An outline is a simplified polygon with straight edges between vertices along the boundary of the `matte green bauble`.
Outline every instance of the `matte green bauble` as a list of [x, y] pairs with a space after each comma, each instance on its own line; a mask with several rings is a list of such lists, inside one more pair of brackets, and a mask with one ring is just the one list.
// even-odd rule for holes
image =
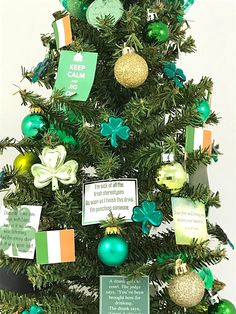
[[157, 21], [151, 21], [146, 25], [145, 34], [147, 41], [157, 43], [157, 42], [162, 43], [166, 41], [169, 37], [169, 29], [167, 25], [165, 23]]
[[40, 139], [43, 135], [48, 130], [49, 126], [49, 124], [47, 120], [43, 115], [37, 114], [28, 114], [23, 120], [21, 126], [22, 132], [25, 137], [31, 139]]
[[208, 313], [211, 314], [236, 314], [236, 309], [234, 305], [229, 301], [225, 299], [222, 299], [220, 302], [210, 306], [208, 309]]
[[112, 267], [121, 265], [126, 259], [128, 255], [128, 245], [124, 239], [121, 236], [117, 235], [108, 235], [101, 239], [99, 243], [98, 248], [98, 256], [99, 258], [102, 262], [103, 263], [108, 266], [112, 266]]
[[60, 0], [60, 2], [63, 6], [70, 14], [70, 15], [79, 19], [85, 20], [86, 18], [86, 12], [89, 6], [93, 0], [89, 1], [79, 0]]
[[38, 156], [30, 152], [27, 152], [23, 154], [19, 154], [15, 159], [14, 161], [14, 165], [15, 169], [19, 172], [17, 173], [21, 175], [24, 174], [25, 172], [29, 172], [31, 169], [32, 165], [38, 162], [39, 162], [39, 160]]
[[167, 192], [171, 192], [173, 194], [178, 193], [184, 186], [188, 181], [189, 177], [183, 167], [180, 163], [174, 162], [175, 163], [170, 163], [162, 165], [157, 171], [156, 178], [156, 182], [161, 191]]
[[201, 120], [201, 122], [205, 122], [209, 117], [211, 113], [211, 109], [208, 101], [207, 100], [203, 100], [198, 102], [197, 110], [200, 114]]

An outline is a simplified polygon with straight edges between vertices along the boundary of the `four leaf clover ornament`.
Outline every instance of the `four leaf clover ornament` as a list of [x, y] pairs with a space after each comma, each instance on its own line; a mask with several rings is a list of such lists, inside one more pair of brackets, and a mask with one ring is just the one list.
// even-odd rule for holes
[[170, 79], [172, 79], [177, 87], [179, 88], [183, 88], [184, 87], [183, 82], [187, 81], [186, 80], [186, 77], [182, 69], [177, 68], [175, 64], [176, 63], [171, 62], [167, 62], [169, 63], [166, 63], [163, 69], [164, 74]]
[[36, 229], [31, 226], [27, 226], [30, 221], [31, 214], [29, 209], [26, 207], [20, 207], [22, 208], [13, 209], [9, 211], [8, 218], [8, 225], [6, 224], [0, 227], [0, 249], [4, 251], [8, 250], [11, 246], [12, 250], [12, 254], [8, 254], [13, 257], [18, 257], [18, 252], [26, 253], [30, 251], [31, 246], [31, 242], [35, 237]]
[[60, 145], [53, 149], [46, 147], [44, 148], [40, 157], [42, 164], [35, 164], [31, 167], [31, 171], [34, 177], [34, 183], [35, 187], [39, 188], [44, 188], [52, 182], [52, 190], [54, 191], [59, 189], [58, 182], [59, 180], [63, 184], [68, 185], [77, 183], [76, 174], [78, 167], [78, 163], [74, 160], [72, 160], [65, 162], [66, 157], [67, 153], [65, 147]]
[[133, 212], [132, 219], [135, 222], [142, 222], [142, 229], [143, 233], [148, 235], [150, 230], [150, 226], [148, 225], [152, 225], [157, 227], [161, 224], [163, 216], [162, 212], [159, 210], [157, 210], [157, 204], [153, 201], [148, 201], [146, 200], [142, 202], [141, 206], [137, 206], [133, 208]]
[[117, 117], [109, 117], [108, 122], [105, 122], [101, 123], [101, 128], [100, 133], [101, 135], [109, 138], [111, 143], [112, 147], [116, 148], [118, 147], [117, 138], [117, 137], [123, 140], [127, 140], [129, 138], [130, 134], [130, 129], [129, 127], [124, 125], [124, 120], [121, 118]]

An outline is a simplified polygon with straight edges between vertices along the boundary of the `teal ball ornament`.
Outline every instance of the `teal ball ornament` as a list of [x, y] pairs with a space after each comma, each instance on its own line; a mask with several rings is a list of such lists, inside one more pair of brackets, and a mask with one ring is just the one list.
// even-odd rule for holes
[[200, 114], [201, 122], [204, 122], [210, 117], [211, 111], [210, 105], [208, 101], [206, 100], [200, 100], [202, 101], [198, 101], [197, 110]]
[[220, 302], [210, 306], [208, 309], [208, 314], [236, 314], [236, 309], [234, 305], [234, 304], [229, 301], [225, 299], [221, 299]]
[[145, 31], [145, 35], [146, 39], [148, 42], [157, 43], [162, 43], [168, 40], [169, 36], [169, 29], [167, 25], [167, 24], [164, 23], [159, 21], [150, 21], [146, 26]]
[[43, 115], [34, 113], [36, 114], [30, 114], [25, 117], [22, 122], [21, 127], [22, 132], [25, 137], [29, 139], [34, 139], [36, 140], [42, 138], [44, 134], [48, 130], [49, 126], [48, 120]]
[[117, 235], [108, 235], [101, 239], [99, 243], [98, 248], [98, 256], [102, 263], [108, 266], [114, 267], [116, 266], [120, 266], [126, 259], [128, 255], [128, 245], [127, 243], [121, 236]]

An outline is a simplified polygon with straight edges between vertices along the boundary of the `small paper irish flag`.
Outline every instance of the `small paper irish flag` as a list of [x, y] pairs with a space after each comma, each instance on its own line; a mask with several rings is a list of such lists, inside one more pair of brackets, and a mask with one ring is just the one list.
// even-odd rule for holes
[[75, 262], [75, 251], [74, 232], [73, 228], [68, 230], [64, 230], [48, 231], [37, 232], [35, 235], [36, 245], [36, 259], [38, 264], [50, 264], [54, 263]]
[[55, 38], [57, 46], [58, 49], [62, 47], [66, 46], [72, 43], [72, 37], [71, 24], [69, 15], [66, 16], [53, 22], [53, 28], [55, 36]]
[[212, 152], [212, 132], [203, 128], [195, 128], [191, 126], [187, 126], [186, 131], [186, 135], [185, 152], [190, 153], [201, 148], [203, 150], [207, 149], [208, 153], [211, 154]]

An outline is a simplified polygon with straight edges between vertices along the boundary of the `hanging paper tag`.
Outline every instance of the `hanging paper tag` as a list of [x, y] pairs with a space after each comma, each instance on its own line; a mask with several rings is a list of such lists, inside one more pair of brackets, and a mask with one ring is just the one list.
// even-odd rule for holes
[[70, 99], [80, 101], [86, 101], [88, 98], [94, 81], [96, 69], [97, 61], [98, 54], [91, 52], [84, 52], [78, 53], [71, 51], [61, 51], [57, 77], [54, 89], [59, 90], [63, 90], [66, 96], [72, 96]]
[[35, 250], [35, 234], [38, 229], [41, 212], [41, 206], [31, 206], [25, 205], [15, 209], [8, 209], [4, 207], [0, 207], [0, 250], [3, 250], [6, 255], [14, 258], [33, 259]]
[[72, 43], [72, 37], [71, 24], [69, 15], [66, 16], [53, 22], [53, 28], [55, 36], [55, 38], [57, 46], [58, 49], [62, 47], [66, 46]]
[[99, 313], [102, 314], [150, 314], [150, 305], [149, 282], [149, 277], [146, 276], [129, 281], [126, 277], [122, 276], [100, 276], [100, 308]]
[[119, 216], [124, 217], [126, 221], [131, 222], [131, 217], [133, 212], [133, 208], [138, 205], [138, 192], [137, 179], [123, 179], [117, 180], [107, 180], [88, 183], [83, 185], [83, 206], [82, 225], [98, 224], [102, 220], [106, 220], [108, 215], [111, 210], [115, 218]]
[[203, 203], [199, 202], [193, 202], [190, 198], [185, 198], [171, 197], [172, 205], [172, 209], [173, 213], [174, 225], [176, 240], [177, 245], [191, 245], [193, 240], [197, 240], [198, 244], [208, 239], [207, 227], [206, 220], [205, 207]]

